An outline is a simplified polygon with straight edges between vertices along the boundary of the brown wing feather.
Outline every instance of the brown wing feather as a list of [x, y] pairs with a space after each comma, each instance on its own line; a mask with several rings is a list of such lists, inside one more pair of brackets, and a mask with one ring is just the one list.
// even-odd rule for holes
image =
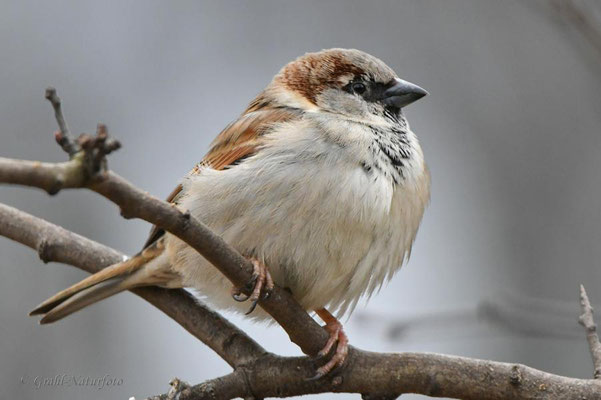
[[251, 111], [244, 114], [237, 120], [224, 129], [215, 139], [212, 144], [211, 148], [203, 160], [202, 163], [215, 169], [220, 170], [235, 163], [242, 158], [246, 157], [254, 153], [256, 149], [261, 143], [262, 136], [272, 128], [274, 124], [289, 121], [299, 117], [299, 114], [293, 110], [288, 108], [262, 108], [256, 111]]
[[[209, 151], [198, 166], [193, 169], [191, 173], [198, 173], [200, 165], [205, 165], [217, 170], [221, 170], [238, 162], [244, 158], [253, 154], [261, 143], [262, 136], [270, 130], [275, 124], [290, 121], [300, 117], [300, 112], [294, 109], [281, 107], [270, 107], [266, 102], [255, 100], [240, 118], [227, 126], [214, 140]], [[164, 230], [153, 225], [149, 238], [143, 248], [147, 247], [164, 235]], [[177, 199], [183, 187], [180, 183], [167, 199], [168, 202], [177, 203]]]

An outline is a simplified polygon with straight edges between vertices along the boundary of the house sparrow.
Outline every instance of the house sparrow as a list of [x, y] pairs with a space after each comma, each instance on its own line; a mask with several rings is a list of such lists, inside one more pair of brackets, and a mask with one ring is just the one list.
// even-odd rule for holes
[[[218, 135], [204, 159], [186, 176], [168, 200], [206, 224], [251, 261], [255, 269], [250, 311], [276, 284], [289, 289], [295, 299], [308, 311], [314, 311], [323, 319], [330, 338], [321, 354], [326, 355], [335, 344], [336, 351], [330, 360], [316, 372], [319, 378], [344, 362], [349, 343], [338, 320], [326, 307], [339, 317], [353, 309], [362, 295], [369, 295], [398, 270], [408, 256], [429, 197], [430, 179], [421, 148], [400, 109], [428, 94], [422, 88], [402, 80], [381, 60], [358, 50], [332, 49], [304, 55], [286, 65], [251, 103], [241, 116]], [[231, 294], [229, 280], [192, 248], [176, 237], [155, 227], [143, 250], [132, 258], [102, 270], [43, 302], [31, 314], [44, 314], [40, 323], [53, 322], [106, 297], [136, 287], [154, 285], [170, 288], [192, 287], [218, 308], [242, 310], [245, 297], [235, 288]], [[262, 309], [251, 315], [259, 320], [269, 317]]]

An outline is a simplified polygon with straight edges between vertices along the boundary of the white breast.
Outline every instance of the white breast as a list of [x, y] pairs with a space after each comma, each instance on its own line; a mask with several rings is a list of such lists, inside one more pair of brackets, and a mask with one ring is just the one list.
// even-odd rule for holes
[[[245, 255], [259, 258], [268, 266], [276, 283], [289, 288], [302, 306], [308, 310], [328, 307], [339, 314], [354, 306], [362, 294], [371, 292], [378, 287], [399, 268], [410, 249], [429, 196], [429, 181], [419, 146], [414, 140], [419, 159], [404, 182], [395, 186], [390, 178], [376, 171], [367, 174], [361, 161], [370, 154], [364, 151], [369, 132], [359, 126], [346, 127], [344, 139], [336, 138], [310, 120], [301, 125], [286, 125], [269, 136], [268, 145], [241, 164], [220, 172], [206, 168], [198, 175], [191, 176], [185, 181], [181, 207], [187, 209]], [[248, 305], [234, 302], [229, 295], [231, 284], [199, 255], [176, 238], [168, 237], [168, 250], [174, 268], [183, 275], [186, 285], [193, 287], [218, 307], [247, 309]]]

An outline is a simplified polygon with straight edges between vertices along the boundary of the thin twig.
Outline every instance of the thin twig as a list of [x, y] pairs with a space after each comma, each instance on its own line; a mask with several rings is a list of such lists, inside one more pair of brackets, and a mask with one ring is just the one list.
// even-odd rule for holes
[[594, 321], [593, 313], [593, 309], [588, 298], [586, 291], [583, 285], [580, 285], [580, 300], [582, 311], [582, 313], [579, 318], [579, 322], [586, 330], [587, 339], [594, 366], [594, 379], [601, 379], [601, 345], [597, 331], [597, 326]]
[[72, 156], [77, 153], [80, 149], [76, 142], [73, 139], [70, 134], [69, 128], [62, 111], [61, 101], [56, 92], [55, 88], [51, 87], [47, 87], [45, 94], [45, 98], [52, 104], [55, 114], [55, 118], [59, 127], [59, 131], [55, 133], [55, 138], [57, 142], [65, 152]]

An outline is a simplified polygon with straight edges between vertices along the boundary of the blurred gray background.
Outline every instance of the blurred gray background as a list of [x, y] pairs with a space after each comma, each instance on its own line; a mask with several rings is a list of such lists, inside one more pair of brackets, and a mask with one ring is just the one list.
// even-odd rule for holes
[[[593, 372], [584, 335], [577, 323], [579, 283], [585, 283], [593, 303], [601, 306], [601, 58], [594, 34], [582, 24], [601, 24], [601, 8], [595, 1], [575, 2], [585, 10], [585, 20], [575, 19], [561, 1], [430, 0], [396, 1], [216, 1], [0, 2], [0, 156], [53, 161], [65, 159], [51, 138], [56, 125], [43, 93], [47, 85], [56, 85], [73, 132], [92, 132], [101, 120], [122, 143], [124, 148], [109, 158], [112, 169], [155, 195], [165, 197], [182, 175], [201, 159], [213, 137], [243, 110], [247, 102], [262, 89], [282, 65], [305, 52], [332, 47], [356, 47], [384, 59], [403, 78], [423, 86], [432, 94], [405, 111], [421, 141], [433, 175], [432, 198], [409, 262], [383, 290], [349, 318], [346, 329], [354, 345], [374, 351], [428, 351], [522, 363], [554, 373], [587, 379]], [[136, 296], [125, 293], [50, 326], [40, 326], [26, 312], [45, 298], [83, 278], [85, 273], [63, 264], [42, 265], [34, 251], [0, 237], [0, 390], [3, 398], [42, 399], [76, 399], [141, 398], [166, 391], [173, 376], [195, 383], [229, 372], [228, 365], [172, 321]], [[65, 191], [51, 198], [38, 190], [1, 186], [0, 200], [130, 254], [140, 249], [149, 228], [145, 222], [123, 220], [114, 205], [87, 191]], [[251, 324], [233, 315], [232, 319], [270, 350], [283, 354], [300, 354], [279, 327]], [[64, 374], [122, 379], [122, 384], [105, 388], [50, 386], [36, 387], [35, 380]], [[318, 398], [357, 399], [357, 395], [327, 395]]]

